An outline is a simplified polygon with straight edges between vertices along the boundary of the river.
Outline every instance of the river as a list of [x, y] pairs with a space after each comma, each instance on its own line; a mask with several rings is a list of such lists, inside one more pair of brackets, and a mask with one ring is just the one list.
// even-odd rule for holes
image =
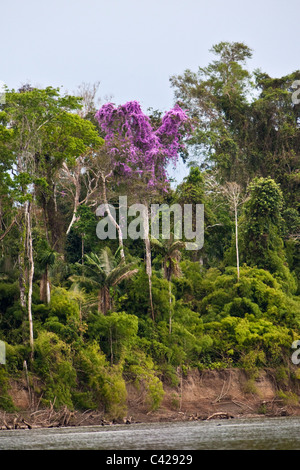
[[106, 427], [96, 426], [22, 430], [6, 430], [0, 431], [0, 450], [236, 450], [300, 450], [300, 418], [294, 417], [283, 417], [281, 418], [257, 418], [187, 422], [180, 422], [149, 424], [139, 424], [108, 426]]

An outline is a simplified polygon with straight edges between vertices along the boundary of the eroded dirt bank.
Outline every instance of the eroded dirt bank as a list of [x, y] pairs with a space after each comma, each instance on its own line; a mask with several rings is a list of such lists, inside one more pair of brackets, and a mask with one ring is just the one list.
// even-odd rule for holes
[[123, 424], [150, 422], [216, 419], [225, 419], [255, 416], [300, 416], [300, 406], [299, 402], [300, 390], [298, 385], [288, 380], [281, 384], [276, 378], [276, 374], [271, 370], [262, 370], [257, 378], [252, 379], [241, 369], [227, 369], [210, 371], [192, 371], [182, 378], [179, 387], [164, 386], [165, 394], [160, 408], [155, 411], [149, 411], [145, 389], [138, 389], [132, 384], [127, 385], [128, 396], [127, 405], [127, 414], [121, 419], [113, 419], [105, 415], [103, 411], [72, 412], [66, 408], [60, 410], [50, 409], [31, 408], [28, 393], [25, 386], [22, 382], [12, 382], [11, 395], [18, 412], [12, 413], [0, 412], [0, 429], [66, 426]]
[[139, 421], [157, 421], [183, 419], [187, 420], [198, 419], [206, 419], [214, 417], [235, 417], [264, 415], [271, 416], [277, 416], [300, 415], [300, 403], [298, 403], [300, 392], [298, 385], [287, 383], [277, 383], [275, 371], [263, 370], [256, 379], [251, 379], [242, 369], [228, 369], [224, 370], [204, 371], [193, 371], [182, 379], [182, 386], [175, 389], [165, 385], [165, 395], [160, 409], [154, 412], [148, 412], [139, 393], [132, 385], [128, 386], [128, 414]]

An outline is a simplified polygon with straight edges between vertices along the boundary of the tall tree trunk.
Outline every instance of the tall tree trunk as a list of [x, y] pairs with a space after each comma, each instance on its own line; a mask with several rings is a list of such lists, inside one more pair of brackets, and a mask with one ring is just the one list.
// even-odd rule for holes
[[146, 210], [144, 214], [143, 213], [144, 229], [144, 234], [145, 252], [146, 268], [146, 272], [148, 277], [149, 289], [149, 295], [150, 309], [153, 322], [155, 319], [152, 294], [152, 273], [151, 250], [151, 245], [149, 237], [149, 214], [148, 205], [144, 204], [146, 208]]
[[241, 197], [241, 188], [239, 184], [235, 182], [227, 182], [222, 188], [221, 186], [221, 191], [229, 202], [231, 210], [234, 212], [235, 224], [235, 241], [236, 253], [237, 275], [237, 279], [239, 282], [240, 276], [239, 259], [238, 236], [238, 208], [241, 203], [245, 202], [246, 199]]
[[111, 306], [111, 301], [109, 289], [106, 285], [99, 290], [98, 299], [98, 312], [103, 314], [106, 315]]
[[69, 234], [71, 229], [73, 225], [76, 220], [76, 214], [78, 210], [80, 197], [80, 189], [81, 189], [79, 177], [76, 181], [76, 178], [74, 182], [75, 186], [75, 191], [74, 204], [73, 209], [72, 218], [68, 227], [66, 234], [67, 235]]
[[24, 217], [25, 218], [21, 217], [19, 229], [20, 229], [20, 247], [18, 256], [19, 278], [20, 303], [22, 308], [26, 310], [26, 273], [25, 264], [26, 242], [26, 225], [25, 214]]
[[172, 332], [172, 293], [171, 280], [169, 280], [169, 332], [170, 336]]
[[18, 257], [19, 275], [19, 284], [20, 300], [20, 304], [23, 309], [27, 308], [26, 307], [26, 287], [25, 272], [24, 255], [23, 253], [19, 253]]
[[49, 304], [51, 299], [51, 294], [49, 276], [49, 270], [48, 266], [46, 266], [45, 271], [42, 276], [40, 283], [40, 300], [45, 303]]
[[239, 261], [239, 256], [238, 239], [238, 227], [237, 210], [237, 205], [235, 205], [235, 235], [236, 251], [237, 269], [237, 277], [238, 283], [240, 278]]
[[33, 329], [32, 308], [32, 297], [33, 285], [34, 267], [33, 250], [32, 235], [31, 212], [31, 207], [30, 203], [27, 203], [26, 208], [26, 214], [27, 236], [27, 249], [29, 266], [28, 281], [28, 304], [27, 302], [28, 312], [29, 330], [31, 353], [33, 359], [34, 345]]
[[78, 207], [76, 207], [76, 211], [75, 212], [75, 208], [72, 215], [72, 219], [71, 219], [70, 223], [66, 232], [66, 236], [67, 235], [69, 234], [71, 229], [73, 225], [76, 220], [76, 214]]
[[51, 300], [51, 294], [50, 283], [48, 275], [48, 266], [47, 268], [47, 272], [46, 289], [46, 299], [47, 305], [49, 305]]
[[120, 250], [120, 255], [122, 260], [125, 261], [125, 256], [124, 252], [123, 239], [122, 231], [120, 226], [112, 215], [109, 206], [107, 199], [106, 186], [106, 178], [102, 173], [101, 177], [102, 185], [102, 194], [105, 207], [105, 209], [109, 218], [112, 223], [116, 228], [118, 235], [119, 244]]

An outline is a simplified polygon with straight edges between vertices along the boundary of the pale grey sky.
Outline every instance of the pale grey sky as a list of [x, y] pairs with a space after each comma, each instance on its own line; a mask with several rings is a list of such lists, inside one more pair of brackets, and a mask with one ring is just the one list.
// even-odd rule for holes
[[138, 100], [145, 111], [150, 107], [166, 111], [173, 106], [173, 92], [169, 83], [169, 76], [183, 72], [187, 68], [197, 71], [198, 66], [206, 66], [213, 58], [209, 51], [212, 45], [222, 41], [234, 41], [245, 42], [253, 51], [253, 59], [248, 63], [251, 70], [258, 67], [272, 76], [282, 76], [300, 68], [300, 43], [299, 38], [300, 0], [252, 0], [248, 2], [240, 0], [53, 0], [0, 0], [1, 55], [0, 78], [10, 88], [17, 88], [28, 81], [34, 85], [59, 87], [71, 93], [83, 82], [100, 82], [99, 96], [112, 95], [112, 101], [118, 104], [131, 100]]

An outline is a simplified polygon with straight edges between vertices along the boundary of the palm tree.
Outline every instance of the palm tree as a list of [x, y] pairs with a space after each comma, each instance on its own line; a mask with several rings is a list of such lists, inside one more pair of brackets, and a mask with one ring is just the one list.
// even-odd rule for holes
[[169, 286], [169, 332], [171, 335], [172, 329], [172, 286], [171, 281], [172, 277], [179, 277], [181, 273], [179, 264], [181, 257], [181, 249], [185, 248], [185, 244], [182, 240], [178, 240], [174, 241], [174, 236], [172, 233], [170, 239], [160, 241], [157, 239], [152, 238], [151, 242], [158, 250], [163, 257], [162, 265], [164, 273], [164, 278], [168, 280]]
[[[80, 266], [83, 270], [83, 276], [74, 276], [69, 277], [73, 281], [94, 288], [98, 290], [97, 302], [98, 308], [98, 312], [101, 312], [105, 315], [112, 307], [112, 299], [111, 290], [121, 283], [122, 281], [130, 278], [138, 272], [135, 261], [128, 263], [125, 262], [124, 257], [118, 262], [118, 251], [113, 255], [108, 247], [101, 250], [100, 256], [94, 253], [85, 256], [85, 264]], [[90, 306], [95, 305], [95, 302], [91, 301]]]

